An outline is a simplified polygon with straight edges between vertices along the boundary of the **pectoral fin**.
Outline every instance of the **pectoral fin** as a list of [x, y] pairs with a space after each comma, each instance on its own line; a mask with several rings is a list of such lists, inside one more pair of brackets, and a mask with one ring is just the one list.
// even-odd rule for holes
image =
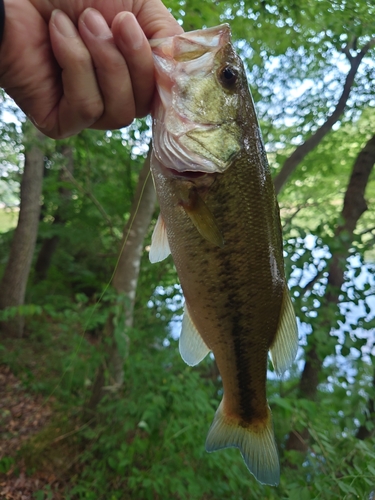
[[205, 343], [199, 333], [190, 317], [187, 307], [185, 306], [184, 314], [181, 333], [179, 341], [179, 349], [182, 359], [190, 366], [194, 366], [204, 359], [204, 357], [208, 354], [210, 350]]
[[170, 250], [165, 224], [160, 213], [152, 235], [151, 244], [149, 255], [149, 259], [151, 263], [155, 263], [163, 260], [169, 256]]
[[298, 345], [298, 332], [295, 314], [287, 286], [285, 286], [284, 295], [278, 330], [274, 341], [270, 349], [271, 359], [275, 370], [278, 375], [282, 375], [286, 369], [290, 367], [294, 360], [297, 353]]
[[181, 205], [203, 238], [215, 245], [220, 247], [224, 247], [224, 240], [219, 228], [218, 227], [213, 215], [197, 191], [193, 189], [181, 190]]

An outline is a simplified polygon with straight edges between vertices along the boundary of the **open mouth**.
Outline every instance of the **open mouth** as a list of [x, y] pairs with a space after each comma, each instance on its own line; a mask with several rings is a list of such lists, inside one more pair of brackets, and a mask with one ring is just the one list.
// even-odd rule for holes
[[169, 171], [175, 176], [176, 176], [188, 179], [194, 179], [207, 175], [207, 172], [195, 171], [189, 171], [187, 170], [182, 172], [174, 169], [168, 168], [168, 172]]

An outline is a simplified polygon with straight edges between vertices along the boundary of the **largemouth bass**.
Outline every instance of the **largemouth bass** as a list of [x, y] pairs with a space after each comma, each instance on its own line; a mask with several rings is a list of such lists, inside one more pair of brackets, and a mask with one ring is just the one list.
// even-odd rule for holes
[[279, 483], [279, 463], [270, 410], [266, 396], [266, 376], [269, 350], [276, 373], [281, 374], [293, 363], [297, 349], [298, 337], [295, 317], [284, 274], [281, 226], [278, 206], [256, 115], [242, 62], [232, 46], [229, 25], [223, 25], [151, 42], [155, 65], [157, 90], [153, 110], [153, 152], [151, 167], [161, 212], [153, 233], [150, 255], [151, 262], [161, 261], [171, 252], [185, 297], [185, 309], [179, 345], [181, 355], [185, 362], [192, 366], [198, 363], [212, 350], [222, 379], [224, 394], [207, 437], [206, 448], [209, 452], [228, 447], [238, 447], [248, 468], [261, 483], [274, 485]]

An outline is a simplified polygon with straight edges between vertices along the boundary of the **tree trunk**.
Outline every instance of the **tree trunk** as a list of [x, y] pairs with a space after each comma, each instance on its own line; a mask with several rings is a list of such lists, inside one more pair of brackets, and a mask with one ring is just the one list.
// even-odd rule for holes
[[[319, 327], [326, 330], [328, 337], [332, 322], [326, 316], [330, 317], [330, 310], [338, 305], [341, 288], [344, 282], [345, 263], [353, 240], [353, 233], [362, 214], [367, 210], [367, 206], [364, 195], [369, 178], [375, 162], [375, 134], [367, 143], [358, 155], [353, 167], [352, 172], [346, 192], [340, 218], [344, 222], [335, 230], [335, 240], [341, 242], [340, 249], [333, 253], [329, 268], [328, 282], [325, 295], [322, 301], [319, 313], [322, 319]], [[318, 344], [313, 333], [308, 338], [305, 365], [301, 377], [299, 387], [299, 394], [301, 398], [313, 400], [316, 398], [320, 374], [324, 359], [319, 353]], [[289, 450], [307, 451], [308, 441], [308, 433], [306, 429], [301, 432], [292, 430], [289, 436], [286, 447]]]
[[[24, 127], [25, 159], [24, 172], [21, 184], [19, 220], [12, 241], [9, 258], [0, 286], [0, 310], [11, 307], [24, 305], [25, 293], [37, 236], [40, 211], [40, 202], [43, 180], [44, 158], [43, 147], [46, 137], [29, 122], [25, 122]], [[24, 319], [20, 314], [13, 318], [0, 324], [0, 329], [4, 337], [23, 337]]]
[[144, 239], [147, 233], [155, 206], [156, 196], [150, 172], [150, 163], [151, 147], [140, 174], [128, 221], [124, 228], [120, 254], [113, 278], [113, 286], [119, 297], [122, 305], [122, 310], [119, 315], [110, 314], [105, 330], [105, 335], [111, 339], [111, 347], [107, 357], [107, 362], [112, 378], [112, 385], [104, 389], [104, 372], [102, 366], [98, 371], [91, 398], [86, 408], [85, 418], [93, 412], [105, 393], [105, 389], [110, 390], [118, 389], [123, 384], [124, 376], [123, 366], [125, 359], [125, 355], [119, 347], [119, 343], [128, 344], [128, 338], [126, 333], [133, 325], [133, 314]]
[[[358, 429], [356, 436], [358, 439], [363, 440], [368, 438], [374, 435], [375, 429], [373, 426], [375, 425], [375, 401], [373, 396], [368, 399], [367, 410], [365, 416], [365, 421]], [[372, 391], [375, 391], [375, 368], [374, 373], [372, 381]], [[370, 426], [365, 424], [373, 424]]]
[[297, 147], [290, 157], [287, 158], [279, 172], [276, 176], [274, 180], [275, 189], [277, 194], [281, 191], [287, 180], [306, 156], [314, 149], [315, 149], [325, 136], [329, 133], [333, 126], [340, 118], [345, 109], [358, 69], [362, 60], [368, 51], [375, 43], [375, 39], [371, 39], [355, 57], [350, 54], [348, 46], [344, 51], [350, 63], [351, 67], [347, 75], [341, 96], [332, 114], [327, 119], [304, 143]]
[[[59, 239], [59, 235], [54, 235], [43, 240], [35, 265], [35, 283], [46, 279], [53, 255], [58, 245]], [[61, 170], [60, 177], [60, 181], [65, 182], [69, 182], [70, 178], [68, 174], [73, 175], [74, 169], [73, 148], [69, 145], [65, 144], [59, 148], [64, 160], [64, 164]], [[63, 225], [66, 221], [66, 209], [71, 197], [71, 190], [66, 188], [59, 188], [60, 198], [60, 202], [54, 217], [52, 225], [56, 227], [59, 225]]]

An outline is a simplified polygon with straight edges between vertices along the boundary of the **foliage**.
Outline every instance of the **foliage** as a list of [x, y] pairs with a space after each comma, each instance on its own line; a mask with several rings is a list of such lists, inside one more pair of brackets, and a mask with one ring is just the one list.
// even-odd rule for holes
[[[109, 132], [88, 131], [46, 147], [42, 213], [33, 270], [29, 280], [26, 305], [1, 311], [0, 322], [22, 313], [26, 320], [26, 338], [2, 342], [0, 362], [9, 366], [29, 392], [53, 401], [56, 418], [39, 438], [47, 442], [43, 465], [50, 456], [56, 436], [75, 436], [73, 441], [62, 439], [64, 446], [54, 451], [68, 457], [71, 469], [61, 472], [65, 499], [239, 499], [252, 498], [301, 500], [370, 498], [374, 493], [375, 461], [374, 417], [370, 402], [374, 401], [373, 370], [375, 320], [374, 278], [375, 176], [371, 174], [365, 193], [368, 210], [361, 216], [352, 237], [346, 234], [336, 237], [342, 221], [343, 202], [355, 159], [374, 132], [374, 48], [370, 48], [360, 67], [344, 113], [322, 141], [300, 162], [279, 197], [284, 234], [286, 271], [300, 327], [301, 345], [296, 363], [283, 380], [277, 380], [270, 365], [268, 393], [282, 465], [282, 483], [276, 488], [260, 485], [248, 473], [237, 450], [225, 450], [209, 455], [204, 450], [205, 437], [221, 397], [221, 385], [211, 357], [193, 369], [184, 365], [179, 356], [176, 341], [182, 313], [182, 293], [170, 258], [157, 265], [149, 264], [147, 251], [143, 252], [132, 327], [121, 328], [126, 303], [108, 286], [117, 262], [123, 228], [127, 221], [150, 135], [148, 120], [138, 120], [126, 130]], [[165, 2], [187, 30], [229, 21], [237, 47], [246, 63], [273, 174], [277, 174], [290, 154], [324, 123], [335, 107], [349, 69], [351, 59], [368, 43], [374, 32], [374, 7], [363, 1], [348, 2], [319, 0], [306, 2], [241, 0], [219, 1], [171, 0]], [[10, 208], [17, 205], [24, 147], [19, 122], [5, 121], [7, 100], [1, 101], [0, 201]], [[315, 401], [300, 393], [299, 382], [312, 337], [323, 362]], [[327, 303], [328, 277], [332, 259], [346, 248], [349, 257], [341, 263], [346, 278], [335, 303]], [[117, 326], [115, 339], [124, 359], [125, 381], [121, 389], [114, 386], [108, 359], [111, 343], [107, 325]], [[0, 207], [0, 275], [5, 267], [13, 232]], [[82, 421], [82, 408], [87, 406], [102, 367], [105, 374], [104, 396], [86, 421]], [[45, 277], [39, 278], [36, 258], [45, 244], [54, 238], [57, 242]], [[287, 448], [287, 437], [292, 428], [302, 437], [306, 428], [310, 437], [306, 455]], [[20, 456], [0, 459], [0, 474], [9, 473]], [[73, 150], [74, 172], [67, 176], [64, 146]], [[35, 457], [37, 438], [21, 449], [20, 457]], [[47, 487], [36, 493], [36, 498], [50, 498], [51, 492]], [[366, 439], [357, 439], [360, 427], [369, 430]], [[152, 226], [144, 245], [148, 249]]]

